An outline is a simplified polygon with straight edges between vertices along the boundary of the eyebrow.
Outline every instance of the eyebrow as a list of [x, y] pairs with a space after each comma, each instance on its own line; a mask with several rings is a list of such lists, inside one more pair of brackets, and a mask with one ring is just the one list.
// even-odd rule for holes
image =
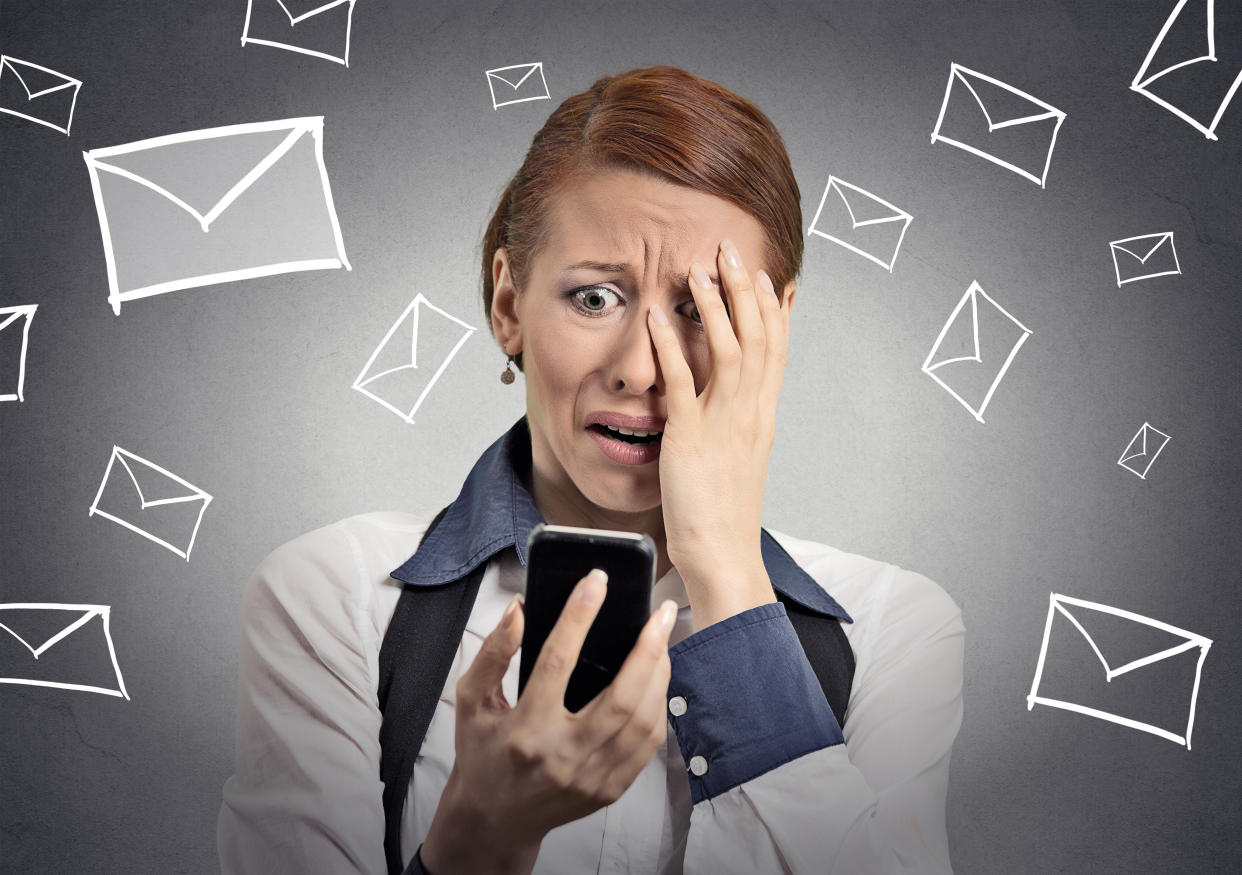
[[[566, 270], [589, 269], [609, 273], [622, 273], [628, 271], [630, 267], [629, 263], [602, 262], [586, 259], [567, 266]], [[679, 287], [689, 288], [689, 276], [687, 272], [670, 275], [670, 279]], [[720, 287], [720, 277], [716, 274], [709, 274], [709, 278], [715, 286]]]

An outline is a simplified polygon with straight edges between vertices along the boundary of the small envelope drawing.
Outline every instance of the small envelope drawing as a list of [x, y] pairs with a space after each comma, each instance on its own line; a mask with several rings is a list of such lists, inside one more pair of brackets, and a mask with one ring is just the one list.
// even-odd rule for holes
[[1169, 435], [1144, 422], [1118, 459], [1118, 464], [1143, 479], [1158, 456], [1170, 439]]
[[241, 41], [242, 45], [255, 44], [279, 48], [335, 62], [348, 67], [352, 17], [356, 0], [268, 0], [248, 0], [247, 11]]
[[[117, 660], [110, 632], [110, 606], [93, 605], [38, 603], [0, 603], [0, 676], [0, 683], [47, 687], [99, 693], [129, 699]], [[115, 677], [115, 688], [74, 682], [74, 666], [58, 665], [56, 645], [71, 636], [76, 644], [88, 640], [88, 647], [101, 664], [106, 654]], [[20, 642], [24, 650], [8, 647], [6, 642]], [[55, 631], [47, 637], [49, 628]]]
[[[953, 310], [932, 347], [921, 369], [947, 391], [982, 423], [983, 414], [1000, 382], [1020, 348], [1032, 332], [1006, 311], [980, 287], [977, 281], [973, 282]], [[981, 372], [987, 387], [982, 393], [975, 392], [975, 401], [968, 400], [962, 391], [950, 384], [948, 374], [964, 371], [977, 382]], [[1009, 338], [980, 334], [980, 315], [986, 315], [993, 321], [1003, 321], [1003, 325], [1013, 329]], [[966, 355], [955, 355], [941, 352], [941, 347], [952, 328], [954, 335], [967, 335]]]
[[74, 110], [81, 81], [40, 65], [0, 54], [0, 112], [26, 119], [69, 135]]
[[[974, 154], [1044, 186], [1059, 129], [1066, 117], [1066, 113], [1000, 80], [952, 62], [945, 94], [931, 138], [932, 143], [943, 142]], [[942, 130], [951, 102], [956, 110], [978, 122], [980, 112], [987, 129], [978, 126], [970, 135], [948, 136]], [[1006, 91], [1005, 107], [990, 107], [978, 92], [988, 86]], [[1017, 152], [1043, 154], [1042, 163], [1018, 157]], [[969, 143], [963, 136], [976, 141]]]
[[105, 474], [88, 515], [100, 515], [170, 550], [188, 561], [203, 515], [213, 497], [182, 478], [127, 450], [114, 446]]
[[1163, 276], [1181, 274], [1172, 232], [1136, 236], [1109, 243], [1114, 264], [1118, 287], [1126, 283]]
[[28, 337], [31, 323], [38, 305], [19, 305], [0, 308], [0, 354], [11, 361], [15, 357], [17, 362], [15, 383], [0, 386], [0, 401], [24, 401], [24, 383]]
[[[1028, 712], [1036, 703], [1083, 714], [1153, 734], [1190, 748], [1202, 665], [1212, 642], [1207, 638], [1180, 628], [1127, 611], [1090, 601], [1052, 593], [1039, 658], [1030, 692], [1027, 697]], [[1085, 640], [1103, 667], [1105, 680], [1110, 683], [1118, 677], [1164, 660], [1181, 658], [1194, 660], [1194, 679], [1190, 696], [1189, 711], [1185, 725], [1175, 727], [1176, 731], [1102, 710], [1086, 704], [1040, 695], [1040, 685], [1048, 655], [1050, 635], [1055, 623], [1068, 622]], [[1114, 667], [1084, 627], [1084, 622], [1089, 623], [1090, 612], [1100, 612], [1168, 633], [1168, 637], [1160, 636], [1162, 643], [1170, 645], [1155, 652]], [[1184, 695], [1183, 691], [1173, 691], [1176, 696]]]
[[494, 110], [507, 105], [542, 99], [550, 99], [548, 88], [543, 72], [542, 62], [508, 66], [485, 71], [492, 98]]
[[[456, 353], [476, 329], [429, 301], [419, 292], [388, 331], [354, 382], [352, 387], [394, 412], [408, 423], [413, 424], [415, 414]], [[428, 310], [435, 314], [424, 326], [422, 314]], [[426, 352], [433, 344], [438, 346], [431, 356]], [[452, 348], [443, 350], [449, 342]]]
[[[1188, 34], [1195, 37], [1199, 24], [1197, 14], [1188, 14], [1185, 21], [1178, 22], [1189, 0], [1179, 0], [1162, 27], [1130, 85], [1131, 89], [1158, 104], [1186, 122], [1210, 139], [1217, 140], [1215, 130], [1220, 120], [1242, 83], [1242, 68], [1238, 71], [1226, 89], [1211, 119], [1205, 123], [1167, 100], [1152, 92], [1149, 88], [1160, 79], [1175, 71], [1187, 68], [1202, 69], [1202, 65], [1219, 63], [1216, 50], [1215, 0], [1195, 0], [1192, 13], [1204, 12], [1206, 21], [1205, 31], [1201, 36], [1203, 54], [1178, 60], [1151, 73], [1152, 61], [1174, 27], [1182, 31], [1193, 28]], [[1227, 35], [1228, 39], [1237, 39]]]
[[911, 215], [885, 200], [857, 186], [830, 175], [828, 182], [808, 232], [825, 238], [885, 268], [891, 273], [900, 247], [912, 219]]
[[122, 302], [194, 287], [307, 270], [350, 268], [322, 155], [322, 116], [226, 126], [176, 134], [85, 152], [105, 250], [111, 307], [118, 316]]

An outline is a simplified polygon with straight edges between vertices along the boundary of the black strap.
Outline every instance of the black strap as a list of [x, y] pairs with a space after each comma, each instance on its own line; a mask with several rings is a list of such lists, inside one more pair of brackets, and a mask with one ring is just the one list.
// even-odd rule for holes
[[[487, 562], [482, 562], [461, 582], [432, 586], [405, 585], [383, 640], [379, 657], [379, 705], [383, 720], [380, 732], [381, 752], [381, 777], [385, 786], [383, 796], [386, 823], [385, 852], [390, 875], [402, 875], [404, 867], [400, 850], [400, 827], [413, 769], [474, 603]], [[843, 728], [855, 667], [855, 657], [839, 620], [809, 610], [778, 592], [776, 597], [784, 606], [837, 721]], [[447, 506], [436, 515], [420, 541], [421, 545], [447, 512]]]

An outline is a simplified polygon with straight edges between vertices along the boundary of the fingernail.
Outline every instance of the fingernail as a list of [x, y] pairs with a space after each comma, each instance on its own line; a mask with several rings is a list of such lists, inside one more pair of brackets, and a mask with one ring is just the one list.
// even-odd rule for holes
[[657, 324], [664, 326], [669, 324], [667, 317], [659, 306], [658, 304], [653, 303], [649, 312]]
[[740, 255], [736, 247], [731, 240], [726, 239], [722, 243], [722, 249], [725, 255], [726, 262], [733, 267], [741, 267], [741, 260]]
[[594, 568], [585, 578], [579, 590], [578, 598], [588, 604], [595, 604], [602, 600], [605, 592], [607, 573], [601, 569]]
[[502, 628], [506, 629], [510, 627], [513, 621], [520, 597], [520, 594], [515, 594], [511, 599], [506, 607], [502, 616]]
[[775, 294], [773, 283], [766, 271], [760, 271], [758, 283], [763, 290], [770, 294]]
[[696, 262], [691, 264], [691, 274], [696, 284], [703, 288], [710, 288], [712, 284], [709, 276], [704, 268]]
[[670, 632], [675, 621], [677, 612], [677, 607], [676, 603], [670, 600], [666, 600], [662, 603], [661, 610], [661, 615], [659, 619], [659, 627], [661, 634], [666, 634]]

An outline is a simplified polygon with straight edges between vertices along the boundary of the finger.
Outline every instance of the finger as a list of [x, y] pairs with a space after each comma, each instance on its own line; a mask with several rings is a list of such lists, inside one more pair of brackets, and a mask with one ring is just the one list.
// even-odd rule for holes
[[597, 793], [609, 799], [619, 798], [648, 764], [656, 752], [668, 739], [668, 715], [667, 706], [668, 684], [671, 671], [667, 650], [660, 663], [652, 674], [642, 704], [633, 717], [609, 743], [610, 750], [600, 758], [605, 762], [613, 762], [613, 767], [602, 779]]
[[657, 304], [653, 304], [648, 311], [648, 326], [657, 355], [659, 365], [664, 379], [668, 420], [685, 423], [691, 428], [696, 427], [698, 412], [693, 373], [682, 352], [678, 336]]
[[763, 379], [759, 392], [761, 409], [774, 420], [788, 355], [788, 305], [778, 301], [770, 276], [763, 270], [759, 271], [758, 292], [766, 335], [765, 356]]
[[605, 598], [607, 575], [602, 569], [594, 569], [578, 582], [564, 606], [557, 621], [541, 648], [522, 695], [521, 701], [528, 701], [530, 707], [544, 713], [558, 713], [553, 709], [562, 708], [569, 677], [577, 662], [582, 644]]
[[515, 595], [508, 604], [498, 624], [484, 639], [479, 651], [466, 671], [460, 677], [457, 684], [457, 699], [459, 708], [467, 710], [483, 706], [508, 707], [500, 685], [521, 642], [524, 625], [524, 613], [520, 595]]
[[705, 267], [697, 262], [692, 262], [689, 268], [689, 285], [704, 326], [710, 352], [711, 368], [707, 391], [709, 401], [715, 397], [731, 399], [736, 391], [741, 357], [741, 349], [727, 310], [721, 287], [712, 283]]
[[745, 398], [755, 398], [762, 380], [765, 363], [766, 334], [755, 287], [738, 249], [732, 240], [726, 238], [721, 244], [717, 259], [721, 277], [728, 299], [741, 356], [737, 392]]

